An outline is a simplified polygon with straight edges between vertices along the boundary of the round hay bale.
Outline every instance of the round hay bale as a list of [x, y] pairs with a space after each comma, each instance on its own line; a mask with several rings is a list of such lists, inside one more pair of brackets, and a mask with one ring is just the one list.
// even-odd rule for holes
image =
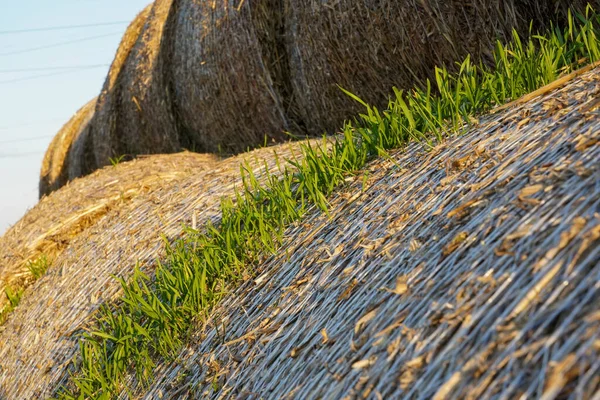
[[36, 260], [42, 256], [46, 257], [50, 262], [60, 256], [73, 240], [95, 224], [106, 214], [127, 206], [132, 200], [165, 185], [169, 185], [176, 181], [214, 168], [219, 159], [214, 155], [183, 152], [166, 155], [156, 155], [143, 157], [99, 170], [84, 179], [76, 179], [67, 186], [46, 196], [19, 221], [0, 238], [0, 315], [8, 300], [4, 294], [4, 288], [9, 287], [14, 289], [25, 288], [33, 283], [32, 276], [27, 267], [28, 263]]
[[68, 161], [68, 179], [70, 180], [87, 175], [95, 171], [97, 168], [93, 152], [92, 130], [91, 121], [84, 128], [72, 145]]
[[181, 147], [174, 117], [172, 113], [170, 96], [167, 89], [165, 77], [165, 41], [172, 0], [157, 0], [153, 4], [136, 41], [123, 64], [119, 74], [119, 78], [114, 90], [119, 102], [117, 107], [114, 111], [116, 120], [114, 124], [104, 127], [101, 134], [94, 134], [94, 142], [101, 141], [105, 145], [93, 148], [98, 166], [109, 164], [109, 158], [123, 155], [134, 156], [140, 154], [173, 153], [179, 151]]
[[188, 137], [198, 151], [236, 153], [261, 144], [265, 141], [280, 141], [286, 138], [283, 132], [291, 128], [282, 88], [287, 71], [281, 70], [277, 57], [286, 58], [285, 48], [279, 44], [281, 17], [274, 0], [209, 2], [202, 0], [175, 0], [177, 16], [173, 22], [171, 45], [172, 51], [170, 69], [174, 98], [174, 108], [184, 135]]
[[[344, 94], [338, 85], [359, 96], [368, 103], [384, 109], [393, 86], [408, 89], [428, 78], [434, 80], [434, 67], [445, 65], [452, 69], [456, 60], [462, 60], [469, 53], [474, 60], [490, 61], [496, 40], [508, 40], [513, 28], [526, 35], [531, 21], [538, 27], [565, 14], [570, 2], [553, 2], [525, 0], [511, 0], [500, 2], [493, 0], [459, 1], [435, 0], [424, 1], [410, 0], [370, 0], [366, 1], [346, 0], [327, 2], [316, 0], [286, 0], [287, 7], [286, 24], [290, 72], [294, 95], [308, 134], [319, 134], [339, 129], [344, 120], [361, 111], [361, 106]], [[581, 7], [582, 0], [571, 5]]]
[[123, 79], [123, 69], [132, 49], [137, 42], [141, 32], [153, 6], [149, 5], [140, 12], [128, 27], [124, 34], [112, 63], [98, 99], [94, 117], [90, 123], [90, 130], [87, 134], [86, 145], [82, 146], [78, 154], [78, 160], [86, 167], [75, 168], [70, 175], [71, 179], [75, 177], [81, 176], [109, 163], [109, 158], [115, 156], [114, 146], [118, 139], [115, 135], [118, 122], [118, 112], [120, 105], [120, 86]]
[[[203, 227], [208, 220], [215, 222], [220, 216], [220, 201], [223, 196], [232, 197], [236, 186], [241, 185], [240, 167], [242, 163], [253, 170], [258, 179], [264, 178], [265, 161], [273, 172], [276, 168], [275, 150], [282, 159], [298, 153], [298, 143], [264, 149], [219, 161], [212, 155], [200, 155], [193, 153], [141, 157], [133, 161], [109, 167], [77, 180], [46, 197], [0, 240], [0, 294], [4, 288], [3, 283], [16, 283], [27, 271], [23, 257], [46, 241], [60, 244], [60, 251], [50, 256], [52, 262], [44, 278], [36, 281], [29, 280], [30, 288], [24, 292], [20, 305], [10, 314], [5, 324], [0, 326], [0, 397], [11, 399], [46, 398], [54, 395], [54, 389], [70, 375], [69, 364], [78, 348], [78, 335], [74, 333], [84, 321], [90, 322], [99, 305], [119, 296], [120, 284], [113, 276], [129, 277], [137, 262], [150, 275], [156, 262], [164, 253], [164, 236], [171, 240], [183, 234], [183, 225]], [[180, 163], [179, 157], [199, 161]], [[93, 220], [88, 224], [84, 215], [87, 211]], [[99, 217], [91, 213], [94, 208], [99, 209]], [[19, 331], [21, 340], [13, 340]], [[37, 336], [34, 346], [29, 339]], [[87, 227], [80, 231], [79, 225]]]
[[494, 40], [507, 38], [513, 27], [526, 33], [531, 19], [538, 26], [565, 13], [568, 7], [583, 9], [583, 0], [572, 2], [535, 2], [528, 0], [511, 0], [499, 3], [492, 0], [478, 0], [473, 2], [400, 0], [342, 0], [331, 4], [316, 0], [270, 0], [209, 2], [198, 0], [161, 0], [153, 3], [140, 13], [126, 31], [97, 103], [95, 115], [75, 146], [69, 178], [81, 176], [109, 163], [112, 157], [174, 152], [183, 147], [202, 152], [235, 153], [269, 142], [286, 139], [285, 130], [300, 136], [336, 132], [345, 120], [360, 111], [360, 106], [340, 91], [338, 84], [377, 106], [385, 107], [392, 86], [403, 88], [413, 87], [415, 82], [430, 78], [434, 66], [447, 64], [468, 54], [484, 60], [490, 59]]
[[76, 112], [74, 116], [63, 126], [53, 139], [48, 148], [44, 157], [40, 174], [39, 189], [39, 198], [44, 196], [66, 184], [69, 179], [69, 167], [71, 155], [76, 144], [83, 137], [83, 132], [87, 130], [88, 125], [93, 114], [96, 103], [96, 98], [94, 98]]

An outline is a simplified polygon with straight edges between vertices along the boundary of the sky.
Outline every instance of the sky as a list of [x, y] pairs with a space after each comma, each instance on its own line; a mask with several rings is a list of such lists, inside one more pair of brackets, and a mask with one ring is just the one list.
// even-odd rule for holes
[[151, 0], [0, 0], [0, 236], [10, 226], [18, 221], [38, 201], [38, 182], [41, 163], [46, 149], [52, 138], [79, 108], [99, 93], [121, 38], [129, 22]]

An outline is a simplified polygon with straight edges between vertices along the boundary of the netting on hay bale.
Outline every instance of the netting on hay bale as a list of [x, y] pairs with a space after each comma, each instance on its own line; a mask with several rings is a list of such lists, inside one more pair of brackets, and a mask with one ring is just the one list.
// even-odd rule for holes
[[[230, 398], [255, 393], [281, 398], [340, 398], [344, 395], [428, 398], [486, 398], [549, 395], [588, 398], [598, 390], [600, 321], [597, 317], [600, 238], [598, 167], [600, 121], [597, 94], [600, 90], [600, 72], [597, 68], [553, 92], [542, 91], [500, 113], [482, 118], [477, 127], [426, 152], [418, 143], [370, 165], [330, 201], [330, 214], [309, 213], [303, 223], [291, 227], [279, 252], [259, 268], [260, 275], [241, 286], [216, 309], [208, 325], [194, 332], [193, 340], [173, 362], [159, 364], [151, 388], [129, 379], [126, 386], [140, 397]], [[258, 177], [264, 169], [263, 159], [274, 166], [273, 149], [260, 149], [253, 154], [227, 159], [203, 171], [155, 188], [112, 212], [69, 243], [45, 278], [36, 282], [0, 332], [0, 393], [8, 398], [48, 397], [69, 375], [69, 362], [77, 350], [77, 332], [90, 325], [94, 311], [102, 304], [119, 297], [119, 285], [110, 274], [127, 278], [138, 261], [149, 274], [162, 251], [161, 232], [171, 239], [180, 236], [182, 223], [200, 226], [219, 219], [218, 198], [232, 195], [239, 180], [239, 161], [248, 156]], [[278, 148], [280, 158], [292, 153]]]
[[219, 161], [215, 155], [184, 152], [172, 154], [148, 156], [99, 170], [84, 179], [78, 179], [61, 189], [44, 198], [0, 238], [0, 314], [9, 302], [4, 290], [9, 287], [14, 291], [25, 288], [33, 283], [33, 277], [28, 268], [29, 263], [37, 261], [42, 256], [51, 264], [64, 251], [75, 238], [94, 225], [109, 212], [123, 207], [137, 196], [143, 196], [159, 187], [170, 184], [178, 179], [210, 169]]
[[558, 87], [554, 84], [498, 113], [484, 117], [465, 134], [442, 142], [428, 152], [416, 143], [369, 164], [364, 173], [330, 199], [329, 214], [314, 210], [301, 223], [288, 229], [282, 248], [259, 268], [257, 275], [232, 292], [192, 334], [192, 340], [174, 359], [158, 365], [151, 388], [128, 381], [128, 389], [136, 388], [136, 398], [200, 398], [213, 399], [254, 398], [492, 399], [505, 398], [596, 399], [600, 390], [600, 284], [600, 104], [595, 96], [600, 90], [600, 68]]
[[[215, 223], [220, 216], [220, 201], [223, 196], [232, 197], [241, 184], [240, 165], [244, 164], [260, 179], [264, 178], [265, 160], [272, 172], [276, 169], [275, 151], [281, 159], [298, 153], [298, 144], [285, 144], [222, 160], [212, 155], [189, 153], [150, 156], [109, 167], [77, 180], [46, 197], [0, 239], [0, 290], [25, 278], [27, 288], [19, 305], [0, 328], [0, 398], [46, 398], [52, 396], [56, 387], [69, 377], [69, 364], [78, 349], [77, 332], [85, 321], [90, 321], [99, 306], [120, 296], [120, 286], [113, 276], [129, 277], [137, 263], [147, 273], [152, 274], [156, 261], [164, 255], [164, 239], [173, 240], [181, 236], [185, 225], [202, 227], [209, 220]], [[26, 261], [40, 254], [46, 254], [53, 259], [45, 277], [34, 281], [27, 272]], [[0, 309], [8, 301], [0, 295]]]
[[[267, 18], [271, 0], [238, 2], [234, 0], [217, 2], [197, 0], [180, 0], [175, 2], [177, 16], [173, 20], [174, 27], [170, 28], [172, 53], [169, 66], [175, 111], [184, 135], [188, 137], [195, 149], [199, 151], [237, 153], [264, 143], [266, 137], [268, 142], [280, 141], [286, 138], [284, 131], [291, 128], [285, 105], [272, 73], [278, 66], [269, 64], [267, 59], [263, 59], [263, 51], [275, 55], [276, 45], [268, 49], [262, 49], [261, 37], [272, 37], [278, 33], [268, 25], [274, 21]], [[279, 49], [279, 53], [284, 53], [285, 49]]]
[[78, 161], [78, 155], [76, 154], [71, 158], [75, 147], [87, 130], [89, 122], [93, 115], [97, 99], [93, 99], [80, 109], [76, 113], [61, 129], [54, 137], [47, 150], [43, 160], [40, 174], [39, 187], [39, 198], [61, 187], [69, 181], [69, 169], [72, 162], [69, 160]]

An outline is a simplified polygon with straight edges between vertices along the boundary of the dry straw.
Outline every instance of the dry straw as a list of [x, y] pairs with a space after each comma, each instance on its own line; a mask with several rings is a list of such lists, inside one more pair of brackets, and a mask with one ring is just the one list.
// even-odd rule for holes
[[177, 152], [181, 150], [179, 138], [171, 108], [171, 101], [166, 84], [165, 48], [164, 44], [169, 22], [168, 18], [172, 5], [172, 0], [156, 0], [153, 5], [137, 40], [125, 62], [120, 73], [121, 80], [115, 91], [120, 101], [117, 111], [116, 124], [112, 127], [110, 152], [95, 152], [98, 165], [105, 165], [109, 163], [109, 158], [126, 154], [130, 155]]
[[44, 157], [40, 174], [39, 189], [39, 196], [41, 197], [65, 185], [69, 180], [69, 173], [70, 159], [77, 160], [77, 154], [71, 158], [74, 144], [81, 140], [87, 130], [89, 122], [93, 114], [97, 99], [93, 99], [80, 109], [76, 113], [61, 129], [56, 135], [50, 144]]
[[0, 238], [0, 315], [8, 304], [8, 300], [4, 294], [5, 288], [9, 287], [14, 291], [25, 288], [33, 283], [33, 277], [28, 268], [29, 264], [45, 256], [50, 263], [62, 253], [76, 237], [98, 222], [102, 217], [112, 210], [119, 209], [138, 196], [143, 196], [154, 189], [195, 173], [211, 168], [218, 160], [216, 156], [184, 152], [170, 155], [158, 155], [145, 157], [97, 171], [84, 180], [76, 180], [64, 188], [44, 198]]
[[[562, 21], [566, 15], [567, 2], [526, 1], [512, 0], [500, 2], [493, 0], [459, 1], [437, 0], [405, 0], [367, 1], [344, 0], [333, 2], [325, 2], [318, 0], [286, 0], [287, 12], [285, 22], [289, 62], [289, 78], [293, 87], [294, 99], [308, 133], [319, 134], [336, 129], [347, 118], [361, 111], [360, 107], [339, 90], [340, 85], [369, 103], [384, 109], [392, 86], [407, 90], [428, 78], [435, 81], [433, 74], [435, 67], [447, 66], [451, 72], [456, 68], [455, 61], [462, 60], [469, 54], [473, 60], [492, 61], [492, 54], [496, 41], [508, 42], [514, 28], [525, 38], [532, 21], [534, 30], [540, 29], [549, 21]], [[584, 10], [586, 2], [577, 1], [570, 4], [573, 9]]]
[[[277, 57], [285, 58], [285, 49], [272, 42], [269, 48], [263, 48], [262, 37], [272, 38], [279, 34], [276, 29], [269, 26], [276, 19], [269, 19], [273, 1], [230, 1], [176, 0], [176, 16], [173, 20], [172, 54], [169, 71], [172, 80], [174, 106], [184, 135], [188, 137], [198, 151], [219, 152], [240, 152], [263, 143], [266, 136], [268, 142], [285, 139], [284, 131], [290, 129], [289, 119], [282, 95], [272, 74], [279, 65], [268, 62]], [[271, 57], [263, 58], [263, 52]]]
[[[76, 138], [74, 139], [70, 149], [66, 167], [69, 181], [74, 179], [91, 173], [97, 169], [92, 150], [93, 145], [91, 136], [92, 128], [92, 121], [95, 116], [95, 108], [98, 103], [98, 98], [96, 98], [94, 108], [89, 111], [90, 115], [89, 120]], [[52, 190], [58, 189], [59, 187]]]
[[120, 95], [122, 83], [124, 81], [123, 70], [132, 50], [137, 42], [144, 27], [153, 6], [149, 4], [143, 11], [139, 13], [127, 29], [122, 39], [113, 62], [111, 66], [99, 97], [94, 117], [90, 124], [90, 132], [86, 139], [81, 145], [84, 150], [80, 152], [83, 166], [88, 167], [81, 170], [81, 175], [76, 175], [78, 171], [74, 171], [73, 175], [80, 176], [86, 175], [97, 168], [108, 164], [111, 157], [117, 157], [123, 154], [115, 154], [115, 147], [119, 142], [119, 138], [116, 134], [116, 130], [119, 123], [119, 112], [122, 100]]
[[[331, 201], [330, 218], [317, 211], [287, 232], [287, 240], [276, 256], [261, 265], [258, 277], [245, 283], [221, 304], [205, 327], [199, 327], [192, 342], [174, 364], [159, 365], [154, 386], [137, 394], [148, 398], [269, 396], [275, 398], [350, 397], [487, 398], [503, 393], [508, 397], [590, 397], [599, 387], [598, 268], [600, 228], [598, 217], [599, 104], [594, 95], [600, 90], [599, 69], [578, 77], [558, 90], [482, 120], [479, 126], [426, 152], [417, 143], [371, 164]], [[46, 397], [68, 376], [68, 364], [77, 350], [77, 333], [93, 322], [92, 313], [103, 303], [119, 297], [119, 285], [110, 275], [128, 277], [137, 262], [148, 273], [163, 252], [160, 232], [170, 240], [182, 235], [181, 224], [200, 226], [219, 219], [218, 198], [231, 194], [239, 179], [239, 157], [222, 161], [209, 169], [157, 187], [114, 210], [70, 242], [44, 278], [36, 282], [6, 323], [0, 335], [0, 398]], [[251, 168], [261, 175], [263, 157], [273, 167], [272, 148], [244, 156], [252, 158]], [[281, 157], [291, 152], [279, 149]]]

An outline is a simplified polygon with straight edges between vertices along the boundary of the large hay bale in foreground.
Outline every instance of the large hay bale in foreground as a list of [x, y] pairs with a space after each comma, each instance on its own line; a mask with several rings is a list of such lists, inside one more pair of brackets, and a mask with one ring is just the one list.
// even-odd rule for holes
[[133, 48], [136, 44], [153, 6], [149, 4], [144, 10], [140, 12], [128, 27], [119, 45], [115, 58], [112, 63], [98, 99], [94, 117], [90, 124], [90, 132], [88, 136], [86, 145], [82, 149], [80, 157], [84, 159], [84, 165], [88, 166], [79, 170], [74, 170], [72, 178], [76, 177], [80, 171], [82, 176], [88, 174], [97, 168], [108, 164], [110, 158], [120, 156], [124, 153], [115, 155], [115, 148], [120, 141], [115, 132], [120, 121], [118, 118], [121, 105], [121, 86], [124, 79], [123, 70]]
[[172, 56], [169, 70], [172, 81], [175, 111], [184, 135], [188, 136], [196, 151], [237, 153], [263, 143], [265, 139], [279, 141], [285, 138], [284, 131], [291, 129], [283, 97], [272, 74], [278, 66], [268, 62], [262, 54], [285, 57], [285, 48], [277, 47], [275, 43], [268, 47], [261, 37], [275, 36], [279, 33], [266, 25], [276, 20], [270, 18], [276, 2], [265, 0], [240, 2], [233, 0], [214, 2], [199, 0], [176, 0], [176, 16], [171, 33]]
[[94, 113], [96, 103], [96, 99], [93, 99], [75, 113], [75, 114], [61, 129], [52, 140], [47, 150], [43, 160], [40, 174], [39, 187], [39, 197], [46, 195], [66, 184], [70, 178], [69, 174], [70, 164], [79, 162], [79, 155], [75, 153], [72, 157], [73, 149], [77, 142], [81, 140], [88, 128], [88, 125]]
[[[216, 309], [206, 325], [192, 332], [190, 344], [173, 361], [159, 364], [152, 387], [134, 387], [134, 380], [125, 380], [136, 398], [244, 398], [249, 392], [271, 398], [327, 398], [360, 397], [417, 398], [477, 398], [516, 398], [529, 393], [588, 398], [598, 389], [600, 322], [598, 318], [600, 237], [598, 168], [600, 123], [596, 94], [600, 89], [599, 68], [548, 94], [538, 95], [528, 102], [482, 119], [479, 126], [428, 151], [416, 143], [375, 161], [331, 199], [328, 215], [312, 209], [303, 221], [289, 228], [283, 247], [260, 267], [259, 276], [245, 283]], [[219, 220], [219, 199], [232, 195], [239, 181], [239, 162], [246, 157], [259, 178], [266, 159], [271, 169], [276, 162], [271, 149], [261, 149], [251, 154], [227, 159], [210, 169], [161, 186], [115, 210], [70, 243], [54, 263], [46, 277], [36, 282], [0, 331], [0, 392], [7, 398], [46, 398], [68, 377], [70, 361], [77, 350], [77, 334], [90, 326], [95, 309], [119, 296], [119, 285], [111, 275], [127, 278], [138, 261], [143, 270], [151, 274], [156, 258], [163, 255], [161, 232], [170, 240], [182, 234], [181, 223], [202, 225]]]
[[600, 89], [600, 67], [552, 93], [533, 96], [502, 113], [482, 118], [478, 126], [427, 151], [415, 143], [367, 166], [368, 176], [357, 175], [355, 180], [330, 199], [328, 213], [315, 210], [287, 231], [283, 246], [258, 269], [256, 279], [250, 279], [228, 296], [192, 334], [190, 342], [172, 361], [159, 364], [154, 375], [158, 378], [149, 390], [142, 384], [133, 398], [272, 399], [514, 399], [523, 398], [595, 400], [600, 392], [600, 156], [600, 109], [596, 94]]

